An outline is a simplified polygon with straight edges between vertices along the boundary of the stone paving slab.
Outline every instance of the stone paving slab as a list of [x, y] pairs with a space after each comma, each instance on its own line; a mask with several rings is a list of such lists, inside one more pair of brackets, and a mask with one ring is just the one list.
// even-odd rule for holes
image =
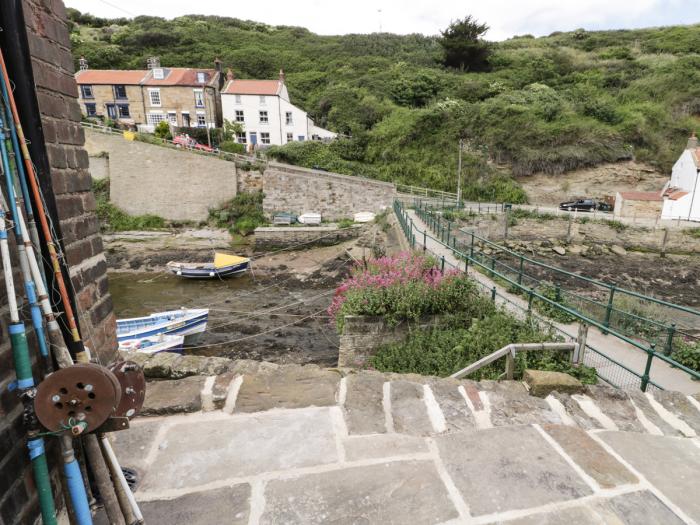
[[528, 395], [524, 385], [518, 382], [510, 381], [506, 382], [482, 381], [479, 385], [480, 390], [488, 395], [490, 410], [490, 418], [493, 425], [498, 426], [540, 423], [545, 424], [558, 424], [562, 423], [560, 416], [552, 411], [548, 403], [543, 399]]
[[587, 389], [588, 396], [592, 398], [601, 411], [611, 419], [620, 430], [636, 432], [643, 432], [646, 430], [637, 417], [635, 409], [629, 399], [628, 395], [625, 391], [602, 385], [589, 385]]
[[338, 460], [335, 438], [328, 409], [320, 408], [295, 411], [269, 412], [252, 416], [202, 421], [180, 422], [169, 428], [152, 466], [143, 481], [142, 491], [155, 491], [199, 486], [210, 482], [237, 477], [242, 477], [272, 471], [331, 463]]
[[697, 491], [700, 486], [700, 448], [689, 439], [620, 432], [603, 432], [598, 435], [607, 443], [626, 461], [690, 517], [700, 522], [700, 498]]
[[605, 523], [618, 523], [628, 525], [648, 524], [683, 525], [683, 521], [651, 492], [647, 491], [639, 491], [610, 498], [592, 507], [604, 518]]
[[451, 432], [475, 429], [475, 424], [474, 417], [472, 413], [469, 409], [464, 398], [458, 389], [460, 381], [434, 381], [430, 383], [430, 387], [439, 406], [445, 418], [447, 426], [447, 431]]
[[690, 426], [696, 433], [700, 434], [700, 411], [688, 400], [686, 395], [672, 391], [655, 391], [653, 394], [654, 398], [663, 406]]
[[385, 417], [383, 405], [383, 386], [385, 379], [382, 374], [364, 372], [359, 374], [349, 374], [346, 379], [347, 390], [345, 403], [343, 408], [347, 427], [350, 434], [369, 434], [386, 432]]
[[394, 429], [399, 433], [422, 436], [427, 436], [435, 432], [428, 416], [424, 398], [423, 400], [424, 392], [423, 385], [408, 381], [399, 380], [391, 382], [390, 390], [391, 394], [391, 406]]
[[636, 407], [638, 408], [651, 424], [658, 428], [664, 435], [680, 437], [684, 435], [677, 429], [668, 424], [651, 405], [646, 395], [640, 391], [629, 391], [628, 394]]
[[569, 417], [582, 429], [587, 430], [600, 429], [601, 427], [597, 421], [589, 417], [571, 395], [557, 392], [553, 392], [551, 396], [558, 400], [564, 407]]
[[337, 372], [323, 369], [314, 365], [308, 365], [301, 367], [294, 365], [275, 365], [268, 363], [263, 363], [255, 375], [245, 374], [239, 391], [234, 411], [248, 413], [268, 410], [275, 408], [300, 408], [312, 406], [330, 406], [336, 404], [336, 395], [341, 375]]
[[361, 436], [355, 436], [344, 440], [343, 444], [347, 461], [353, 461], [367, 459], [371, 459], [419, 453], [428, 453], [428, 448], [424, 438], [391, 433], [393, 434], [380, 434]]
[[443, 435], [434, 438], [438, 445], [441, 457], [449, 474], [469, 507], [472, 515], [480, 515], [532, 507], [577, 498], [591, 494], [591, 490], [578, 475], [539, 433], [535, 428], [528, 426], [496, 427], [478, 432]]
[[603, 488], [612, 488], [616, 486], [636, 483], [640, 480], [612, 456], [607, 453], [600, 444], [595, 441], [585, 432], [578, 428], [560, 425], [545, 425], [544, 429], [581, 468]]
[[601, 519], [600, 515], [588, 506], [576, 506], [568, 508], [546, 512], [542, 512], [511, 520], [496, 520], [488, 523], [490, 525], [592, 525], [601, 525], [604, 523]]
[[260, 520], [260, 524], [301, 524], [306, 525], [331, 523], [335, 525], [352, 524], [436, 524], [458, 517], [432, 461], [402, 461], [362, 467], [356, 467], [303, 476], [293, 479], [268, 482], [265, 489], [265, 511]]
[[114, 450], [122, 465], [123, 466], [141, 469], [145, 466], [144, 462], [153, 445], [157, 433], [163, 424], [163, 419], [155, 420], [142, 419], [135, 422], [132, 421], [129, 429], [108, 434]]
[[151, 381], [147, 383], [145, 399], [140, 415], [159, 415], [195, 412], [201, 410], [201, 391], [205, 380], [204, 376], [192, 376], [178, 380]]

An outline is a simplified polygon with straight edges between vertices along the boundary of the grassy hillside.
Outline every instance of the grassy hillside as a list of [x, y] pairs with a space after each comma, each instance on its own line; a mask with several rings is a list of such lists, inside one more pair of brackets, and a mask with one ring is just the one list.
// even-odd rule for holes
[[524, 197], [510, 175], [527, 175], [537, 171], [552, 173], [634, 157], [667, 170], [683, 148], [690, 130], [700, 130], [700, 25], [625, 31], [588, 32], [581, 30], [538, 38], [523, 36], [492, 44], [491, 70], [483, 73], [457, 72], [440, 66], [441, 49], [436, 38], [419, 35], [400, 36], [389, 34], [319, 36], [299, 27], [272, 26], [229, 18], [190, 15], [169, 21], [152, 17], [112, 20], [97, 19], [69, 10], [73, 22], [72, 33], [75, 56], [86, 55], [92, 68], [140, 68], [149, 55], [159, 55], [164, 66], [209, 66], [217, 56], [240, 77], [275, 78], [280, 68], [284, 68], [292, 101], [307, 110], [318, 123], [351, 137], [327, 145], [304, 143], [271, 150], [276, 157], [298, 164], [454, 190], [458, 137], [466, 138], [468, 151], [465, 161], [470, 195], [517, 200]]

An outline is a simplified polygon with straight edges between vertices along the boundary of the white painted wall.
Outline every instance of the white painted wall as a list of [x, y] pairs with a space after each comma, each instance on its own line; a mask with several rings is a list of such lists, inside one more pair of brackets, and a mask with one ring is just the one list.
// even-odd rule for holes
[[700, 221], [700, 187], [699, 187], [694, 199], [692, 192], [676, 200], [665, 199], [661, 219], [675, 219], [696, 221]]
[[690, 193], [676, 200], [665, 199], [662, 211], [662, 219], [676, 219], [696, 221], [700, 221], [700, 184], [698, 168], [693, 157], [692, 150], [686, 149], [681, 155], [673, 167], [671, 179], [668, 185]]
[[[261, 138], [261, 133], [265, 132], [270, 134], [270, 145], [282, 145], [288, 142], [287, 134], [292, 133], [292, 141], [309, 141], [314, 134], [322, 138], [335, 138], [336, 134], [330, 131], [315, 126], [312, 120], [308, 118], [307, 113], [289, 102], [286, 87], [283, 86], [280, 96], [265, 96], [265, 104], [261, 103], [260, 95], [240, 95], [240, 103], [236, 102], [236, 94], [221, 94], [223, 118], [232, 122], [236, 122], [236, 111], [241, 109], [244, 113], [244, 126], [246, 134], [247, 144], [251, 143], [250, 132], [256, 132], [258, 145], [263, 145]], [[268, 112], [268, 124], [260, 123], [259, 113], [261, 110]], [[286, 117], [286, 112], [291, 112], [292, 124], [287, 124]]]
[[674, 165], [672, 170], [671, 183], [671, 187], [677, 187], [689, 192], [693, 192], [698, 171], [698, 167], [696, 166], [690, 149], [686, 149], [681, 155]]

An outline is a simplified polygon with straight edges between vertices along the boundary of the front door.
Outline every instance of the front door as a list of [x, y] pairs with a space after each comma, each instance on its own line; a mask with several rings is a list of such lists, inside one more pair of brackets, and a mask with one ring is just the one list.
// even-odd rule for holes
[[257, 143], [257, 133], [255, 132], [250, 132], [250, 142], [254, 147]]
[[110, 119], [115, 120], [117, 119], [117, 112], [116, 105], [114, 104], [106, 104], [107, 114]]

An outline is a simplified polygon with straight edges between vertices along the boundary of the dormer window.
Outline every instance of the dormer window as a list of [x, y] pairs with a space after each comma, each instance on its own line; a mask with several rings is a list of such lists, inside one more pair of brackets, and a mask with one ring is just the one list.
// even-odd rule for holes
[[164, 79], [164, 72], [163, 68], [155, 68], [153, 69], [152, 70], [153, 74], [153, 78], [156, 79], [160, 80]]
[[207, 80], [207, 74], [204, 72], [197, 72], [197, 82], [200, 83], [205, 83]]

